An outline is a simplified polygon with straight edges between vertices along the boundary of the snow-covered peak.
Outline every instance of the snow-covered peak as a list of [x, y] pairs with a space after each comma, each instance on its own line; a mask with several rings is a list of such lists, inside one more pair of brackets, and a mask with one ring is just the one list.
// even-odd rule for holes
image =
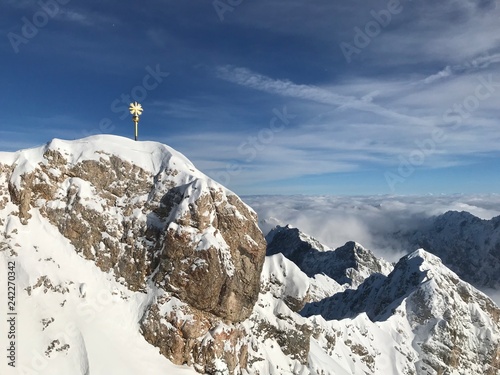
[[270, 231], [266, 236], [266, 241], [268, 244], [268, 254], [281, 253], [285, 255], [289, 255], [297, 251], [300, 247], [304, 251], [308, 249], [313, 249], [317, 251], [328, 251], [327, 247], [314, 238], [289, 225], [283, 226], [278, 225]]
[[[24, 276], [18, 287], [22, 293], [43, 287], [55, 295], [45, 299], [40, 294], [23, 296], [23, 301], [28, 310], [38, 306], [41, 316], [36, 315], [33, 331], [24, 337], [34, 337], [34, 346], [41, 352], [67, 350], [71, 358], [86, 364], [77, 375], [98, 372], [101, 355], [95, 349], [90, 353], [81, 342], [91, 339], [85, 326], [76, 326], [81, 336], [70, 340], [56, 337], [73, 313], [79, 299], [85, 299], [98, 293], [98, 286], [93, 280], [96, 274], [109, 281], [103, 285], [106, 294], [113, 294], [117, 285], [121, 286], [123, 298], [134, 299], [137, 303], [124, 303], [119, 312], [130, 308], [128, 334], [137, 336], [159, 348], [164, 356], [179, 364], [196, 362], [200, 369], [221, 368], [221, 359], [243, 355], [245, 351], [242, 328], [231, 324], [249, 317], [259, 294], [261, 272], [265, 255], [265, 240], [258, 226], [256, 214], [233, 193], [199, 171], [181, 154], [167, 146], [154, 142], [137, 142], [117, 136], [94, 136], [80, 140], [66, 141], [56, 139], [41, 147], [0, 155], [0, 263], [6, 263], [12, 256]], [[58, 272], [59, 267], [68, 270], [77, 267], [84, 261], [87, 265], [85, 272]], [[207, 334], [212, 338], [195, 350], [189, 346], [197, 339], [203, 340]], [[234, 342], [231, 348], [217, 344], [227, 339], [226, 334], [232, 335]], [[46, 373], [56, 374], [57, 363], [52, 361]], [[232, 371], [240, 365], [239, 359], [225, 365]], [[170, 331], [173, 325], [182, 326], [184, 331]], [[65, 293], [76, 295], [65, 303]], [[187, 316], [193, 317], [191, 325], [184, 322]], [[43, 322], [37, 331], [37, 319]], [[223, 325], [226, 332], [217, 331]], [[104, 372], [111, 373], [107, 364]], [[49, 323], [54, 329], [45, 329]]]
[[296, 311], [300, 310], [307, 301], [310, 287], [310, 280], [294, 263], [289, 260], [282, 254], [275, 254], [266, 258], [261, 276], [261, 291], [270, 293], [277, 298], [283, 299], [291, 309]]
[[51, 159], [57, 158], [59, 163], [63, 163], [68, 167], [76, 165], [85, 161], [106, 162], [111, 162], [113, 156], [138, 167], [150, 174], [155, 176], [168, 169], [179, 171], [176, 183], [181, 184], [186, 183], [195, 178], [202, 179], [212, 186], [222, 187], [197, 170], [194, 166], [184, 155], [168, 146], [157, 142], [147, 141], [137, 142], [127, 138], [110, 135], [97, 135], [77, 140], [67, 140], [55, 139], [43, 146], [10, 153], [0, 153], [0, 162], [16, 166], [10, 181], [19, 189], [21, 175], [30, 173], [41, 165], [48, 165]]
[[404, 257], [396, 264], [395, 269], [403, 264], [418, 264], [418, 270], [423, 271], [421, 272], [431, 270], [438, 267], [440, 272], [446, 272], [444, 273], [453, 272], [443, 265], [442, 260], [437, 256], [427, 251], [422, 248], [420, 248], [411, 253]]
[[359, 285], [362, 281], [373, 273], [378, 273], [387, 274], [391, 271], [392, 267], [389, 263], [382, 259], [378, 259], [372, 252], [364, 248], [359, 244], [352, 241], [334, 250], [330, 250], [314, 238], [303, 233], [298, 229], [287, 226], [283, 227], [278, 226], [265, 237], [268, 243], [267, 254], [270, 255], [281, 253], [300, 267], [300, 269], [310, 277], [323, 274], [335, 280], [341, 284], [347, 284], [353, 287]]
[[[371, 251], [352, 241], [333, 251], [297, 228], [277, 227], [268, 237], [268, 255], [263, 266], [266, 245], [254, 213], [238, 197], [197, 170], [184, 156], [164, 145], [153, 142], [137, 142], [114, 136], [97, 136], [75, 141], [55, 140], [42, 147], [11, 153], [0, 153], [0, 265], [4, 270], [13, 258], [16, 263], [19, 306], [30, 314], [19, 314], [20, 372], [37, 374], [54, 375], [107, 373], [136, 374], [147, 369], [147, 374], [189, 374], [194, 369], [172, 365], [189, 363], [199, 372], [212, 375], [270, 375], [369, 374], [406, 375], [499, 373], [500, 311], [491, 300], [458, 277], [424, 246], [402, 258], [395, 266], [376, 258]], [[498, 221], [478, 221], [463, 213], [450, 213], [432, 233], [439, 241], [426, 240], [435, 246], [446, 244], [446, 239], [475, 239], [470, 244], [492, 239], [489, 255], [493, 265]], [[7, 300], [6, 289], [0, 289], [0, 299]], [[0, 363], [0, 374], [4, 372], [5, 362]]]
[[489, 220], [483, 220], [467, 212], [450, 211], [430, 219], [419, 228], [403, 233], [399, 233], [394, 237], [402, 243], [404, 249], [411, 250], [420, 247], [442, 259], [444, 263], [464, 280], [469, 282], [480, 288], [500, 289], [500, 217], [496, 217]]
[[70, 140], [54, 139], [42, 146], [10, 153], [1, 152], [0, 156], [2, 161], [9, 160], [12, 162], [28, 160], [33, 164], [44, 163], [45, 159], [44, 155], [49, 151], [55, 151], [59, 153], [67, 160], [68, 164], [76, 164], [84, 160], [94, 160], [98, 161], [102, 158], [109, 159], [109, 155], [115, 155], [126, 161], [136, 165], [149, 172], [155, 174], [159, 172], [171, 158], [174, 158], [173, 162], [179, 163], [179, 167], [195, 171], [195, 167], [184, 155], [164, 144], [152, 141], [135, 141], [128, 138], [112, 135], [94, 135], [85, 138], [74, 140]]
[[418, 358], [413, 366], [416, 374], [463, 373], [497, 373], [500, 333], [500, 310], [491, 299], [461, 279], [443, 264], [439, 258], [420, 248], [399, 260], [389, 276], [374, 275], [365, 280], [356, 290], [346, 290], [322, 301], [308, 304], [302, 312], [303, 316], [321, 315], [328, 320], [340, 320], [357, 319], [366, 315], [380, 326], [396, 326], [400, 342], [407, 340], [406, 348], [407, 358]]

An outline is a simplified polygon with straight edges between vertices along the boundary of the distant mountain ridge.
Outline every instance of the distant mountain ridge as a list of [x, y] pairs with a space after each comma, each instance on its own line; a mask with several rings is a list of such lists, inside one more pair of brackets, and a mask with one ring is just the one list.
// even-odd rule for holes
[[[322, 301], [306, 305], [301, 314], [305, 316], [321, 315], [328, 320], [337, 320], [353, 318], [360, 314], [366, 314], [374, 322], [387, 321], [396, 316], [407, 322], [411, 330], [408, 337], [412, 337], [411, 344], [418, 354], [416, 368], [417, 374], [448, 373], [478, 373], [495, 374], [499, 372], [500, 348], [499, 333], [500, 309], [484, 294], [476, 290], [443, 265], [439, 258], [421, 249], [416, 251], [401, 259], [388, 276], [374, 274], [355, 290], [346, 290]], [[494, 338], [490, 333], [495, 331]]]
[[[358, 365], [353, 368], [352, 374], [363, 372], [376, 374], [383, 373], [428, 375], [449, 373], [466, 374], [482, 373], [492, 375], [500, 372], [500, 310], [490, 298], [459, 278], [456, 274], [447, 268], [438, 257], [422, 249], [413, 252], [402, 258], [393, 266], [376, 258], [371, 252], [352, 242], [332, 251], [313, 238], [302, 233], [296, 228], [277, 226], [268, 236], [268, 257], [284, 256], [309, 277], [311, 287], [319, 274], [346, 283], [329, 297], [321, 299], [302, 293], [305, 302], [299, 313], [317, 323], [322, 321], [343, 323], [350, 327], [358, 325], [364, 333], [356, 340], [351, 332], [347, 332], [344, 341], [355, 353], [365, 353], [360, 358], [369, 369]], [[393, 347], [398, 355], [391, 369], [384, 368], [377, 353], [374, 335], [379, 328], [391, 334], [394, 340]], [[329, 330], [329, 324], [321, 323], [325, 335]], [[297, 281], [297, 270], [292, 278]], [[361, 337], [367, 336], [372, 338], [367, 341]]]
[[266, 235], [267, 247], [267, 255], [273, 255], [277, 253], [281, 253], [296, 264], [304, 272], [310, 277], [319, 274], [323, 274], [332, 278], [340, 284], [347, 284], [353, 287], [358, 286], [367, 277], [373, 273], [377, 273], [388, 274], [392, 269], [392, 265], [388, 262], [382, 259], [377, 258], [371, 251], [364, 249], [361, 245], [351, 241], [346, 243], [345, 245], [334, 250], [329, 250], [317, 240], [301, 232], [296, 228], [278, 226]]
[[450, 211], [441, 215], [431, 218], [422, 226], [411, 231], [395, 233], [394, 238], [401, 243], [402, 250], [409, 251], [416, 248], [423, 248], [441, 258], [444, 263], [464, 280], [477, 286], [500, 290], [500, 216], [487, 220], [481, 219], [467, 212]]
[[[18, 366], [20, 374], [57, 375], [123, 374], [174, 375], [199, 373], [211, 375], [398, 375], [479, 374], [496, 375], [500, 370], [500, 310], [489, 298], [458, 277], [435, 256], [423, 250], [413, 251], [394, 265], [379, 258], [359, 244], [351, 241], [333, 251], [297, 228], [277, 227], [264, 240], [255, 212], [235, 194], [197, 170], [189, 160], [170, 147], [154, 142], [137, 142], [116, 136], [96, 136], [74, 141], [55, 140], [43, 146], [14, 153], [0, 153], [0, 268], [6, 269], [9, 262], [15, 261], [19, 312]], [[462, 227], [456, 238], [477, 239], [465, 218], [451, 218], [443, 222], [441, 233], [450, 234]], [[4, 360], [0, 362], [0, 374], [9, 373]], [[0, 300], [7, 300], [6, 288], [0, 288]], [[488, 227], [483, 227], [484, 238], [488, 235]], [[470, 218], [471, 226], [480, 225]]]

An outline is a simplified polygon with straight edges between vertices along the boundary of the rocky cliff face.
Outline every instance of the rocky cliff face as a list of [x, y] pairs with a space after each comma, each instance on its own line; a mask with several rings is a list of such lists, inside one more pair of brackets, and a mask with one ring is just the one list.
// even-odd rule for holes
[[354, 242], [347, 242], [345, 245], [334, 250], [329, 250], [317, 240], [303, 233], [296, 228], [276, 226], [266, 237], [268, 243], [267, 254], [272, 255], [277, 253], [281, 253], [293, 262], [298, 265], [300, 269], [310, 277], [323, 274], [333, 279], [341, 284], [346, 284], [351, 287], [356, 287], [373, 273], [388, 274], [392, 269], [392, 265], [384, 260], [376, 257], [370, 250], [364, 249], [361, 245]]
[[[22, 151], [10, 156], [10, 162], [0, 164], [2, 180], [0, 201], [8, 219], [28, 226], [34, 214], [57, 228], [81, 256], [93, 262], [104, 272], [111, 274], [128, 289], [145, 293], [154, 287], [157, 294], [146, 310], [141, 324], [144, 337], [175, 363], [197, 364], [199, 371], [212, 372], [216, 358], [224, 359], [232, 373], [237, 366], [245, 367], [246, 350], [243, 341], [244, 331], [236, 323], [245, 319], [250, 315], [259, 293], [261, 272], [265, 254], [265, 241], [256, 223], [256, 214], [235, 195], [199, 172], [182, 155], [163, 145], [145, 142], [137, 143], [116, 137], [101, 136], [72, 142], [54, 141], [42, 148]], [[231, 350], [227, 350], [226, 339], [233, 343]], [[185, 315], [196, 317], [190, 322], [186, 322]], [[171, 304], [177, 308], [165, 308]]]
[[164, 198], [166, 234], [163, 241], [158, 272], [154, 275], [154, 281], [177, 296], [188, 304], [201, 310], [210, 312], [222, 318], [235, 322], [244, 320], [250, 315], [259, 293], [259, 279], [264, 259], [263, 254], [265, 243], [262, 235], [256, 224], [256, 216], [234, 195], [227, 195], [221, 190], [209, 189], [204, 182], [198, 181], [185, 186], [173, 188]]
[[356, 290], [346, 290], [322, 301], [309, 304], [301, 313], [306, 316], [321, 314], [326, 320], [351, 318], [365, 313], [373, 322], [383, 322], [400, 319], [411, 329], [411, 334], [406, 336], [415, 352], [415, 374], [476, 373], [494, 374], [499, 371], [498, 362], [500, 354], [500, 309], [485, 295], [459, 279], [457, 275], [443, 265], [440, 259], [422, 249], [400, 259], [389, 276], [377, 275], [369, 278]]
[[[454, 274], [436, 257], [420, 249], [391, 265], [353, 241], [333, 251], [295, 228], [278, 227], [268, 235], [268, 248], [256, 223], [256, 214], [231, 192], [199, 172], [185, 157], [164, 145], [150, 142], [135, 142], [118, 137], [100, 136], [70, 142], [55, 140], [44, 147], [12, 153], [0, 153], [0, 270], [15, 262], [19, 312], [19, 373], [43, 375], [87, 375], [96, 373], [193, 375], [193, 370], [210, 375], [355, 375], [359, 374], [420, 375], [485, 373], [491, 375], [500, 371], [500, 310], [490, 299]], [[0, 288], [0, 300], [7, 300], [6, 288]]]
[[420, 227], [411, 232], [393, 234], [395, 238], [402, 243], [402, 247], [407, 250], [421, 247], [441, 258], [443, 262], [462, 278], [478, 287], [500, 289], [500, 217], [496, 217], [490, 220], [483, 220], [467, 212], [451, 211], [433, 218]]
[[[423, 250], [418, 250], [403, 258], [392, 267], [379, 260], [359, 245], [352, 243], [330, 252], [322, 245], [296, 229], [278, 227], [267, 236], [269, 241], [268, 252], [277, 254], [269, 257], [267, 262], [280, 263], [271, 270], [266, 264], [262, 278], [267, 295], [261, 295], [258, 306], [274, 309], [276, 318], [262, 320], [264, 312], [249, 319], [265, 326], [267, 335], [260, 335], [261, 340], [274, 340], [278, 343], [285, 337], [294, 337], [298, 339], [287, 341], [288, 351], [298, 358], [304, 358], [299, 354], [309, 351], [307, 366], [308, 371], [320, 373], [329, 367], [332, 374], [409, 374], [420, 375], [485, 373], [494, 375], [499, 371], [500, 347], [500, 310], [491, 299], [461, 279], [444, 265], [439, 258]], [[311, 298], [310, 292], [320, 273], [346, 283], [324, 299]], [[299, 310], [300, 315], [307, 318], [303, 321], [292, 318], [292, 311], [297, 304], [289, 304], [290, 300], [306, 302]], [[309, 373], [295, 361], [292, 373]], [[288, 373], [285, 365], [276, 373]], [[295, 327], [289, 325], [291, 321], [303, 324]], [[338, 357], [328, 365], [324, 362]], [[327, 357], [318, 355], [317, 348]], [[381, 331], [388, 335], [382, 338]], [[293, 260], [297, 268], [290, 265]]]

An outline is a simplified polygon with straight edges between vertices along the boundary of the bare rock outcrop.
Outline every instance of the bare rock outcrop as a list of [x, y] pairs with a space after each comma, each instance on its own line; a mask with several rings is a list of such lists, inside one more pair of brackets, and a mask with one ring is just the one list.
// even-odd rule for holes
[[[95, 344], [102, 327], [113, 327], [113, 341], [108, 350], [116, 354], [119, 341], [126, 343], [119, 353], [140, 353], [127, 362], [128, 366], [147, 353], [148, 358], [126, 373], [135, 374], [157, 361], [153, 373], [161, 373], [172, 364], [160, 357], [160, 353], [175, 364], [191, 366], [201, 373], [211, 375], [381, 374], [402, 375], [469, 374], [497, 374], [500, 366], [500, 309], [485, 295], [463, 281], [434, 256], [421, 249], [391, 265], [353, 241], [333, 251], [297, 229], [280, 226], [270, 233], [267, 258], [264, 239], [257, 225], [256, 214], [233, 193], [199, 172], [185, 157], [166, 146], [152, 142], [136, 142], [119, 137], [99, 136], [73, 141], [55, 140], [43, 147], [11, 153], [0, 153], [0, 263], [7, 264], [16, 259], [18, 290], [24, 309], [33, 309], [33, 318], [33, 347], [48, 364], [45, 373], [66, 375], [74, 370], [74, 363], [82, 364], [79, 374], [99, 372], [99, 358], [112, 358], [87, 348], [85, 342]], [[116, 356], [108, 373], [123, 365], [124, 355]], [[73, 336], [65, 331], [67, 321], [76, 323]], [[28, 365], [27, 356], [20, 356], [23, 365]], [[459, 226], [466, 235], [467, 222]], [[60, 351], [60, 361], [52, 361]]]
[[159, 348], [161, 353], [176, 364], [185, 364], [194, 366], [201, 373], [216, 374], [218, 370], [222, 370], [226, 373], [239, 373], [239, 370], [246, 368], [248, 359], [248, 348], [245, 331], [242, 326], [223, 322], [219, 317], [196, 309], [168, 294], [165, 294], [157, 299], [148, 311], [141, 322], [141, 330], [147, 341]]
[[194, 307], [203, 311], [207, 311], [230, 321], [240, 321], [246, 319], [251, 313], [259, 292], [259, 279], [264, 260], [263, 254], [265, 246], [265, 242], [256, 224], [256, 215], [234, 195], [226, 196], [222, 190], [207, 189], [202, 181], [197, 181], [180, 188], [174, 188], [177, 201], [164, 203], [171, 207], [162, 250], [159, 270], [154, 279], [157, 283]]
[[[164, 145], [150, 142], [135, 142], [117, 137], [100, 136], [71, 142], [55, 140], [42, 148], [17, 152], [12, 164], [0, 164], [0, 172], [5, 183], [1, 190], [0, 204], [27, 225], [31, 220], [46, 220], [70, 241], [77, 253], [96, 264], [102, 271], [112, 273], [117, 280], [131, 290], [151, 294], [153, 288], [156, 292], [141, 321], [141, 328], [146, 339], [176, 364], [193, 364], [202, 373], [213, 373], [222, 366], [218, 361], [222, 361], [230, 373], [246, 366], [245, 332], [238, 323], [249, 317], [258, 298], [261, 272], [265, 256], [265, 240], [257, 224], [256, 214], [234, 194], [198, 171], [185, 157]], [[170, 301], [176, 301], [181, 308], [165, 309]], [[189, 321], [185, 319], [186, 314], [193, 317]]]

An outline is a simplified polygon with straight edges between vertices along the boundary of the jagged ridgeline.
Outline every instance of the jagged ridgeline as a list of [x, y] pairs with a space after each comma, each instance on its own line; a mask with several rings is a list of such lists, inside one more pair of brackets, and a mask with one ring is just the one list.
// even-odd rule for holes
[[[230, 191], [197, 170], [183, 155], [164, 145], [153, 142], [136, 142], [116, 136], [96, 136], [74, 141], [55, 140], [42, 147], [11, 153], [0, 153], [0, 267], [6, 271], [9, 262], [15, 261], [18, 311], [17, 371], [21, 374], [59, 375], [120, 374], [261, 374], [498, 374], [500, 366], [499, 328], [500, 310], [491, 300], [458, 277], [431, 254], [419, 249], [392, 266], [353, 241], [333, 251], [295, 228], [279, 227], [267, 236], [268, 246], [258, 226], [255, 212]], [[0, 300], [7, 301], [6, 289], [0, 288]], [[2, 361], [0, 374], [9, 370]]]

